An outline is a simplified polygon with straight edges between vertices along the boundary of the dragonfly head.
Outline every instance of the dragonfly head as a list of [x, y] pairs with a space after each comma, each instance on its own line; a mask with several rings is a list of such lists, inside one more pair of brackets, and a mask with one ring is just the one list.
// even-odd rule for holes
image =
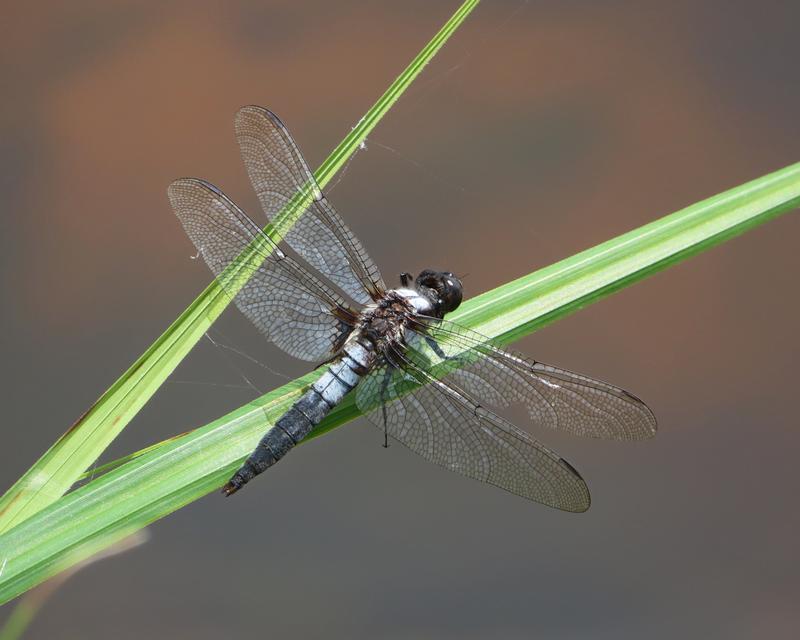
[[429, 299], [433, 306], [435, 314], [439, 317], [443, 317], [447, 313], [453, 311], [459, 306], [462, 300], [462, 283], [453, 273], [426, 269], [419, 274], [415, 281], [417, 291]]

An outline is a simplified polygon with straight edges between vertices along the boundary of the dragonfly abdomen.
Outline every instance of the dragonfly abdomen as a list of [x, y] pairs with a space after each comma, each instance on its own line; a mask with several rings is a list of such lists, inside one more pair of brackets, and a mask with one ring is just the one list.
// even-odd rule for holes
[[328, 369], [312, 386], [275, 424], [262, 438], [256, 448], [222, 490], [225, 495], [232, 495], [253, 478], [273, 465], [283, 457], [313, 429], [358, 383], [361, 378], [369, 369], [373, 357], [371, 352], [356, 342], [346, 346], [342, 355], [331, 363]]

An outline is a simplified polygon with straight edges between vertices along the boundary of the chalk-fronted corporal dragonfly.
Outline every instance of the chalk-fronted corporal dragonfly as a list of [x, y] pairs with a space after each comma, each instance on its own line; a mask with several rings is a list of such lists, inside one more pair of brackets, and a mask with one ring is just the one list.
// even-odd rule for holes
[[542, 363], [504, 349], [490, 339], [443, 318], [462, 303], [462, 282], [451, 272], [425, 269], [415, 277], [401, 273], [399, 288], [388, 289], [371, 258], [316, 185], [313, 176], [284, 124], [267, 109], [248, 105], [238, 112], [234, 126], [246, 168], [268, 219], [272, 221], [301, 189], [313, 187], [313, 199], [283, 240], [299, 259], [279, 249], [257, 224], [217, 188], [199, 179], [179, 179], [169, 187], [170, 201], [183, 226], [212, 271], [218, 277], [257, 237], [264, 248], [262, 264], [233, 298], [238, 307], [270, 341], [297, 359], [326, 363], [326, 371], [266, 433], [254, 451], [222, 489], [229, 496], [279, 460], [300, 441], [351, 391], [358, 407], [382, 431], [425, 458], [444, 467], [552, 507], [573, 512], [585, 511], [591, 503], [588, 488], [576, 469], [527, 433], [495, 413], [514, 403], [524, 403], [534, 424], [579, 435], [633, 441], [655, 435], [655, 416], [640, 399], [615, 386]]

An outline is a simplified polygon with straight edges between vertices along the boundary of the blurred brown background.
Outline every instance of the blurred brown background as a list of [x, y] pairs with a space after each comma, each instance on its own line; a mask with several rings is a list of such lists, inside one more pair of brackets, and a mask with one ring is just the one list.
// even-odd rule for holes
[[[797, 247], [800, 219], [793, 213], [556, 323], [516, 345], [537, 358], [613, 381], [647, 399], [662, 427], [655, 441], [633, 446], [539, 434], [579, 468], [593, 489], [594, 507], [582, 516], [558, 513], [432, 467], [397, 445], [383, 450], [381, 433], [359, 421], [301, 448], [233, 501], [212, 495], [156, 524], [146, 547], [82, 571], [48, 605], [30, 630], [30, 638], [221, 638], [234, 636], [300, 638], [791, 638], [800, 629], [797, 492]], [[3, 446], [0, 452], [0, 487], [8, 487], [169, 324], [210, 280], [166, 202], [165, 187], [175, 177], [193, 174], [211, 179], [253, 214], [257, 209], [232, 136], [232, 116], [243, 103], [267, 105], [284, 119], [315, 168], [457, 6], [457, 2], [263, 2], [58, 2], [6, 5], [0, 27], [0, 128]], [[329, 195], [392, 282], [399, 271], [435, 266], [467, 273], [468, 294], [474, 295], [722, 190], [800, 160], [800, 85], [797, 81], [799, 5], [795, 2], [486, 2], [382, 122]], [[233, 347], [289, 377], [307, 370], [269, 345], [234, 311], [228, 312], [212, 336], [229, 349], [203, 342], [109, 451], [109, 459], [210, 420], [254, 397], [241, 375], [266, 391], [283, 380], [230, 351]]]

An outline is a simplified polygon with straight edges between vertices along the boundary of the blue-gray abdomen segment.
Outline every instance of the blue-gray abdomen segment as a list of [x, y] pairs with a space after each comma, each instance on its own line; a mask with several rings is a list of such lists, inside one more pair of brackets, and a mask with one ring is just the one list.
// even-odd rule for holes
[[289, 409], [263, 437], [256, 448], [223, 489], [224, 495], [231, 495], [256, 476], [277, 462], [310, 432], [356, 385], [368, 367], [369, 354], [361, 345], [356, 344], [351, 347], [346, 347], [343, 355], [332, 363], [328, 369], [296, 403]]

